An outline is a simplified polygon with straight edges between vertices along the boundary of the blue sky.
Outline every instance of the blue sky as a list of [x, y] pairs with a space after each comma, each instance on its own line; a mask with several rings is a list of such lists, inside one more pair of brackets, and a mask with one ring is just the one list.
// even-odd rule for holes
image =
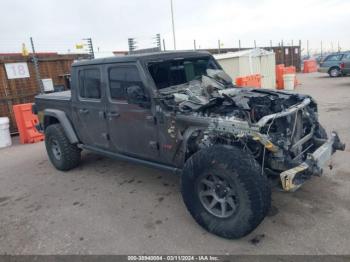
[[[286, 43], [296, 42], [300, 39], [304, 43], [309, 40], [311, 51], [319, 50], [322, 39], [324, 50], [336, 50], [339, 42], [343, 50], [350, 49], [350, 0], [295, 0], [291, 1], [273, 0], [260, 1], [256, 0], [218, 0], [214, 1], [204, 0], [199, 1], [179, 0], [174, 0], [175, 24], [178, 49], [192, 49], [194, 38], [201, 48], [216, 47], [219, 38], [225, 47], [237, 47], [239, 38], [244, 46], [252, 46], [255, 39], [258, 46], [269, 45], [270, 39], [276, 44], [282, 40]], [[173, 49], [172, 40], [170, 10], [170, 0], [113, 0], [101, 0], [97, 1], [89, 0], [80, 1], [56, 0], [33, 0], [29, 1], [15, 0], [1, 0], [0, 31], [0, 52], [12, 52], [19, 51], [22, 41], [28, 43], [28, 38], [33, 35], [38, 51], [57, 51], [64, 52], [68, 50], [74, 51], [74, 45], [80, 42], [81, 38], [92, 37], [95, 45], [102, 52], [109, 52], [113, 50], [127, 50], [127, 37], [136, 37], [140, 47], [147, 47], [152, 45], [152, 37], [158, 32], [165, 40], [167, 49]]]

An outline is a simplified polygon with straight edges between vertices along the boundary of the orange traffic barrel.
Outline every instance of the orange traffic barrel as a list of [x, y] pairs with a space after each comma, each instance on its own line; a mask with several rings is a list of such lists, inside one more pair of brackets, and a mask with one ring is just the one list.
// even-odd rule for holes
[[303, 69], [303, 73], [308, 73], [317, 72], [317, 64], [315, 60], [305, 60], [303, 64], [304, 65]]
[[283, 76], [284, 72], [284, 68], [285, 68], [284, 64], [278, 64], [280, 65], [276, 65], [276, 88], [279, 89], [283, 89], [284, 85]]

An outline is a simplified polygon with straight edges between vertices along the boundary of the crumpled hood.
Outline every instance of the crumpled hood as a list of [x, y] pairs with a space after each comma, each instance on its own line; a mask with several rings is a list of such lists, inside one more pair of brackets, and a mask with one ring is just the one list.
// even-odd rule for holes
[[246, 88], [237, 88], [232, 85], [228, 87], [206, 76], [202, 76], [201, 80], [195, 80], [188, 83], [163, 89], [161, 93], [164, 97], [165, 103], [174, 110], [186, 114], [195, 113], [208, 116], [234, 117], [243, 120], [248, 120], [251, 122], [255, 122], [267, 115], [281, 112], [303, 101], [307, 96], [294, 93], [274, 90]]

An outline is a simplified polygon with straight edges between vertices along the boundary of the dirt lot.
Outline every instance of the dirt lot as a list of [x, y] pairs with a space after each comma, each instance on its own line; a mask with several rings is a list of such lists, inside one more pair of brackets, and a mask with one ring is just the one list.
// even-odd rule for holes
[[[186, 210], [179, 191], [179, 177], [156, 170], [105, 158], [88, 153], [84, 154], [81, 168], [65, 173], [55, 170], [48, 161], [43, 143], [24, 145], [20, 145], [15, 141], [15, 145], [9, 148], [0, 150], [0, 253], [17, 254], [138, 254], [144, 253], [151, 254], [280, 254], [350, 254], [350, 146], [343, 152], [337, 153], [333, 161], [334, 169], [325, 171], [325, 176], [311, 180], [295, 193], [273, 192], [273, 207], [269, 215], [255, 231], [243, 239], [232, 241], [219, 238], [207, 233], [195, 223]], [[298, 76], [301, 85], [297, 91], [313, 95], [319, 103], [320, 118], [327, 130], [337, 129], [343, 141], [350, 145], [350, 77], [331, 79], [318, 73]]]

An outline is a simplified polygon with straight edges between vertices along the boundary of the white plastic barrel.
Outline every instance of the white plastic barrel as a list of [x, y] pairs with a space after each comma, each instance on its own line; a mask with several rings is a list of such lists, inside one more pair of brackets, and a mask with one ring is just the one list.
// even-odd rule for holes
[[6, 147], [11, 146], [12, 143], [9, 128], [9, 118], [7, 117], [0, 117], [0, 148], [2, 148]]
[[295, 80], [296, 75], [294, 74], [285, 74], [283, 75], [284, 85], [284, 89], [287, 90], [294, 90]]

